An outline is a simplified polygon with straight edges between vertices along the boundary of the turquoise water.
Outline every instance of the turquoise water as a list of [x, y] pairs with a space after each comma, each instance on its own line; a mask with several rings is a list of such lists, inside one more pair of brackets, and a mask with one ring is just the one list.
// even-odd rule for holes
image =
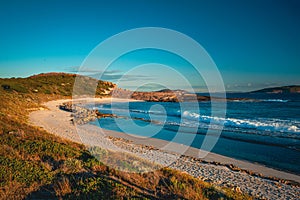
[[185, 103], [183, 104], [171, 102], [164, 103], [150, 102], [131, 102], [128, 109], [126, 103], [96, 105], [94, 109], [98, 109], [104, 113], [113, 113], [124, 118], [105, 118], [99, 119], [99, 123], [102, 128], [138, 135], [162, 139], [192, 146], [197, 148], [208, 149], [201, 147], [209, 126], [211, 131], [211, 137], [217, 137], [218, 130], [222, 130], [221, 134], [212, 152], [227, 156], [259, 163], [271, 167], [300, 174], [300, 95], [286, 95], [246, 94], [228, 94], [232, 97], [246, 97], [255, 98], [257, 101], [241, 101], [227, 102], [226, 116], [219, 117], [217, 112], [215, 116], [211, 116], [211, 104], [208, 102], [200, 102], [196, 107], [194, 103]]

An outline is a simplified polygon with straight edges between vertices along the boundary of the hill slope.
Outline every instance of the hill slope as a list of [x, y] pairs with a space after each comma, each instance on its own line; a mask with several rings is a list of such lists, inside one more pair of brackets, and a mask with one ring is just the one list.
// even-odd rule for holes
[[286, 86], [278, 87], [266, 88], [259, 90], [253, 91], [250, 93], [300, 93], [300, 86], [294, 85], [290, 86]]
[[55, 73], [48, 73], [46, 74], [42, 74], [36, 75], [26, 78], [20, 78], [0, 79], [0, 83], [2, 88], [7, 91], [15, 91], [21, 93], [30, 93], [49, 94], [53, 95], [57, 94], [65, 96], [71, 96], [74, 89], [73, 87], [76, 80], [77, 85], [81, 85], [75, 91], [81, 94], [93, 95], [94, 94], [98, 96], [108, 94], [116, 86], [113, 83], [104, 81], [99, 81], [90, 77], [75, 75], [77, 74]]

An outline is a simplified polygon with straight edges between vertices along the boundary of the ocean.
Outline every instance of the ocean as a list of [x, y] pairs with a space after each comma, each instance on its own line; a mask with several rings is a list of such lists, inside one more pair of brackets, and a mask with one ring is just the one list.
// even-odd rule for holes
[[[211, 151], [222, 155], [261, 164], [273, 168], [294, 173], [300, 175], [300, 94], [287, 94], [229, 93], [226, 97], [234, 97], [256, 99], [254, 100], [227, 101], [227, 106], [226, 115], [222, 117], [215, 116], [211, 116], [211, 106], [210, 102], [203, 102], [195, 103], [187, 102], [183, 103], [169, 102], [138, 102], [120, 103], [97, 105], [92, 105], [93, 109], [97, 109], [103, 113], [114, 113], [121, 118], [102, 118], [92, 124], [98, 125], [102, 128], [112, 130], [124, 132], [136, 135], [156, 138], [188, 145], [197, 148], [207, 149], [201, 147], [207, 132], [208, 128], [217, 135], [212, 134], [211, 137], [218, 137], [217, 131], [223, 129], [217, 141], [217, 142]], [[216, 106], [218, 110], [218, 102]]]

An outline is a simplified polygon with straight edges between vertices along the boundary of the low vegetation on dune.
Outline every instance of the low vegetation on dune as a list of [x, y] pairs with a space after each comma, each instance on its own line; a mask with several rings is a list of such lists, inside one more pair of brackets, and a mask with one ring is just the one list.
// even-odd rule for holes
[[[73, 91], [74, 75], [62, 74], [49, 74], [24, 78], [0, 79], [0, 150], [0, 199], [48, 199], [52, 198], [61, 199], [252, 199], [246, 195], [227, 188], [217, 188], [210, 184], [202, 181], [184, 173], [166, 168], [146, 173], [132, 173], [119, 171], [106, 166], [90, 154], [84, 146], [55, 136], [38, 127], [34, 127], [28, 124], [28, 113], [34, 110], [43, 109], [42, 102], [62, 98], [69, 98]], [[109, 88], [114, 87], [113, 83], [105, 82], [99, 82], [96, 95], [101, 96]]]
[[[75, 74], [57, 73], [50, 73], [46, 74], [42, 74], [36, 75], [26, 78], [20, 78], [0, 79], [2, 89], [9, 91], [15, 91], [22, 94], [27, 93], [47, 94], [51, 95], [72, 96], [73, 92], [80, 94], [93, 95], [102, 95], [114, 88], [116, 84], [110, 83], [112, 82], [99, 81], [90, 77], [84, 76], [80, 76]], [[75, 81], [75, 85], [80, 87], [73, 88]]]

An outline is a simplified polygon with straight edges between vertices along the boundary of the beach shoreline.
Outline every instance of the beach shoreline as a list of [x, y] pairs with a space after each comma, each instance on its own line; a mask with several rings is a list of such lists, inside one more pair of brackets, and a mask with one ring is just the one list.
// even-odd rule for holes
[[[173, 156], [172, 152], [159, 150], [168, 145], [173, 146], [174, 150], [183, 148], [183, 145], [153, 138], [143, 138], [119, 132], [109, 130], [105, 130], [93, 125], [88, 124], [77, 126], [71, 123], [72, 118], [70, 112], [66, 112], [59, 109], [60, 105], [73, 99], [65, 99], [47, 102], [43, 105], [49, 110], [40, 110], [29, 113], [29, 123], [35, 126], [42, 127], [47, 131], [58, 136], [80, 143], [92, 145], [100, 145], [101, 147], [113, 150], [117, 148], [126, 149], [127, 152], [131, 152], [137, 156], [154, 161], [159, 164], [171, 164], [169, 167], [186, 172], [194, 176], [204, 180], [208, 180], [220, 186], [230, 186], [238, 188], [242, 191], [261, 198], [279, 198], [287, 197], [292, 199], [300, 195], [300, 191], [299, 187], [282, 180], [290, 180], [294, 182], [300, 183], [300, 176], [266, 167], [258, 164], [231, 158], [213, 153], [209, 153], [204, 159], [198, 159], [199, 149], [188, 147], [183, 156], [177, 154], [175, 162], [166, 162], [162, 159]], [[103, 98], [85, 98], [75, 100], [81, 103], [94, 103], [127, 102], [129, 99]], [[106, 136], [114, 138], [122, 138], [121, 143], [119, 139], [114, 141]], [[156, 150], [143, 148], [147, 146], [156, 148]], [[99, 138], [99, 132], [104, 136]], [[163, 155], [157, 160], [158, 155]], [[233, 170], [236, 166], [238, 170]], [[263, 184], [264, 188], [259, 187]]]

